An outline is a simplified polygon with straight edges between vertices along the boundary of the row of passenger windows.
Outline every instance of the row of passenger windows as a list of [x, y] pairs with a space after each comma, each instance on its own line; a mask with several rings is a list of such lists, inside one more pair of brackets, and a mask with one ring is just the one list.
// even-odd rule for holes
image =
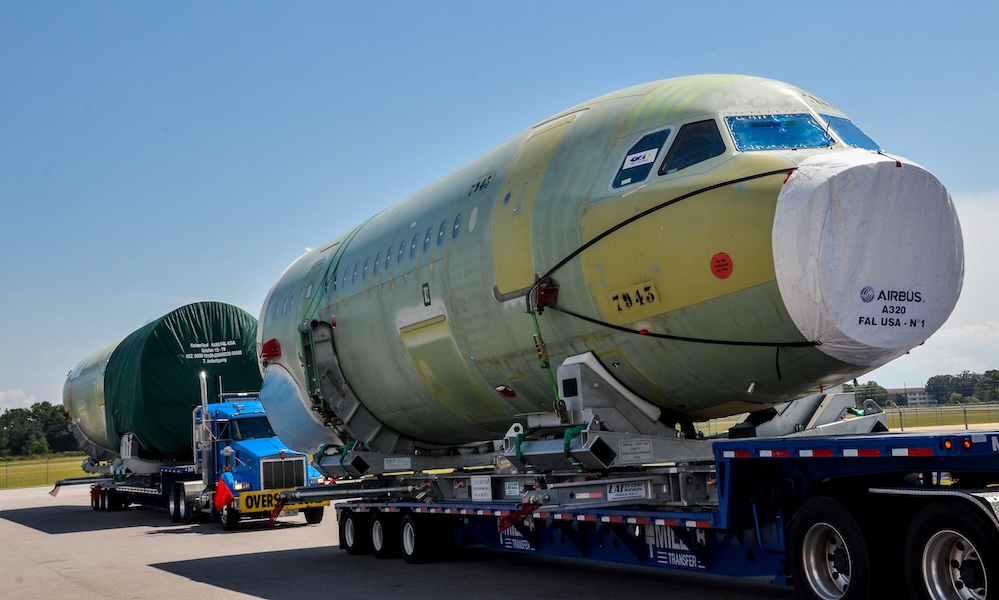
[[335, 271], [331, 282], [333, 290], [344, 289], [366, 279], [370, 273], [375, 275], [382, 271], [388, 271], [395, 266], [402, 265], [408, 254], [408, 259], [415, 259], [421, 245], [424, 254], [429, 253], [432, 247], [443, 245], [449, 231], [452, 240], [457, 240], [460, 233], [462, 218], [462, 214], [458, 212], [450, 226], [447, 220], [442, 221], [438, 228], [431, 227], [426, 230], [424, 234], [416, 234], [410, 239], [403, 239], [397, 247], [393, 244], [384, 252], [378, 252], [373, 259], [369, 256], [363, 263], [357, 262], [351, 267], [349, 261], [345, 261], [346, 267]]
[[[373, 260], [369, 257], [362, 263], [358, 261], [352, 265], [346, 260], [341, 260], [342, 267], [332, 273], [328, 273], [318, 284], [310, 283], [305, 292], [304, 299], [305, 303], [313, 296], [313, 292], [324, 294], [330, 291], [342, 290], [363, 282], [368, 276], [399, 267], [407, 258], [415, 259], [421, 245], [424, 254], [428, 254], [432, 247], [443, 246], [449, 231], [452, 240], [457, 240], [462, 226], [462, 214], [458, 213], [450, 224], [446, 218], [437, 228], [429, 227], [424, 234], [415, 234], [411, 240], [407, 238], [402, 240], [396, 248], [394, 243], [384, 252], [377, 253]], [[272, 301], [267, 314], [268, 319], [283, 315], [290, 311], [294, 311], [297, 300], [297, 294], [293, 293], [280, 300]], [[472, 222], [475, 211], [473, 209]]]

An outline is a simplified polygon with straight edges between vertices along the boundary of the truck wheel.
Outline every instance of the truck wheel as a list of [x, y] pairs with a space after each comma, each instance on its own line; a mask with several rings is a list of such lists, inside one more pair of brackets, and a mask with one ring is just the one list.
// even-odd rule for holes
[[368, 514], [355, 512], [349, 509], [344, 509], [340, 515], [339, 520], [339, 531], [340, 547], [351, 555], [365, 554], [371, 552], [369, 521]]
[[911, 598], [939, 600], [950, 599], [984, 600], [991, 597], [988, 591], [992, 587], [994, 596], [999, 590], [999, 543], [994, 526], [978, 514], [978, 509], [966, 503], [951, 501], [941, 501], [929, 505], [918, 514], [909, 531], [905, 546], [905, 572]]
[[182, 485], [178, 485], [177, 499], [178, 509], [178, 521], [182, 523], [190, 523], [192, 519], [191, 503], [189, 498], [187, 496], [186, 491]]
[[414, 564], [429, 562], [434, 559], [437, 546], [437, 538], [428, 519], [411, 514], [406, 514], [401, 521], [400, 542], [402, 554], [407, 563]]
[[232, 506], [232, 504], [227, 504], [220, 513], [220, 520], [224, 531], [232, 531], [237, 528], [240, 517], [239, 511]]
[[303, 512], [307, 523], [312, 524], [318, 524], [322, 522], [325, 512], [323, 507], [311, 507], [309, 508], [305, 508]]
[[175, 483], [169, 490], [168, 495], [168, 510], [170, 521], [176, 523], [180, 521], [180, 516], [178, 498], [178, 487]]
[[867, 545], [861, 530], [852, 516], [841, 504], [829, 498], [817, 497], [806, 502], [791, 521], [789, 528], [789, 562], [797, 597], [803, 600], [847, 600], [867, 598], [872, 588], [872, 576]]
[[372, 550], [375, 557], [381, 559], [399, 557], [400, 549], [399, 523], [395, 516], [387, 513], [376, 512], [371, 518], [370, 533]]

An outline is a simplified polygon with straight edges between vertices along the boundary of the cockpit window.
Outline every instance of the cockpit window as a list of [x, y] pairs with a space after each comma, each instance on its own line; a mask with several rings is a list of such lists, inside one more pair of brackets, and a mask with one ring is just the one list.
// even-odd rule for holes
[[826, 115], [819, 115], [826, 120], [832, 130], [847, 144], [854, 147], [878, 152], [882, 150], [880, 146], [876, 143], [851, 121], [845, 118]]
[[813, 148], [831, 145], [833, 140], [810, 114], [780, 114], [773, 115], [735, 116], [727, 117], [726, 121], [739, 151]]
[[629, 149], [613, 181], [612, 187], [617, 188], [641, 182], [645, 180], [649, 175], [662, 147], [669, 136], [671, 129], [665, 129], [646, 135]]
[[714, 119], [687, 124], [681, 127], [673, 144], [659, 170], [660, 175], [668, 174], [725, 153], [725, 145]]

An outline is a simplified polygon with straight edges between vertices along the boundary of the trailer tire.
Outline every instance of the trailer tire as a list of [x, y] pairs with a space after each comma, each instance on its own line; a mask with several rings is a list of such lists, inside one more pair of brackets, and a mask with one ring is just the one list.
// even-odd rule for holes
[[240, 514], [238, 510], [234, 508], [231, 503], [225, 506], [220, 512], [220, 521], [224, 531], [233, 531], [237, 529], [240, 518]]
[[168, 494], [168, 513], [171, 522], [176, 523], [180, 522], [180, 514], [178, 498], [178, 486], [176, 483], [170, 487]]
[[308, 507], [303, 510], [306, 521], [309, 524], [318, 524], [322, 522], [325, 512], [323, 507]]
[[400, 555], [401, 550], [400, 546], [399, 521], [396, 516], [388, 513], [376, 512], [371, 516], [370, 533], [372, 551], [375, 557], [379, 559], [395, 558]]
[[873, 588], [873, 580], [870, 557], [867, 544], [862, 531], [856, 521], [842, 504], [830, 498], [816, 497], [806, 502], [793, 518], [789, 526], [789, 563], [796, 594], [801, 600], [849, 600], [868, 598]]
[[121, 510], [123, 505], [119, 495], [116, 490], [112, 489], [108, 490], [107, 503], [107, 509], [109, 512], [113, 512]]
[[369, 516], [365, 513], [358, 513], [349, 509], [344, 509], [341, 513], [339, 519], [339, 531], [340, 547], [345, 550], [347, 554], [354, 555], [366, 554], [371, 552], [371, 545]]
[[999, 543], [995, 526], [982, 516], [978, 509], [964, 502], [940, 501], [929, 505], [917, 515], [909, 531], [905, 546], [905, 572], [909, 590], [909, 597], [915, 599], [970, 599], [983, 600], [996, 597], [999, 587]]
[[407, 514], [402, 519], [400, 529], [400, 546], [403, 557], [408, 564], [417, 564], [429, 562], [433, 560], [438, 547], [437, 538], [431, 524], [426, 517], [419, 517], [413, 514]]

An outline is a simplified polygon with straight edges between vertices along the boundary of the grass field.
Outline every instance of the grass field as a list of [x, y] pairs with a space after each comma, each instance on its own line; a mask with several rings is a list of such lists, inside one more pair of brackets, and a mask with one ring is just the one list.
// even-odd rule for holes
[[0, 461], [0, 489], [37, 486], [52, 484], [61, 479], [84, 477], [89, 475], [83, 471], [81, 466], [85, 458], [83, 454], [75, 456], [61, 456], [48, 458], [28, 460], [8, 460]]

